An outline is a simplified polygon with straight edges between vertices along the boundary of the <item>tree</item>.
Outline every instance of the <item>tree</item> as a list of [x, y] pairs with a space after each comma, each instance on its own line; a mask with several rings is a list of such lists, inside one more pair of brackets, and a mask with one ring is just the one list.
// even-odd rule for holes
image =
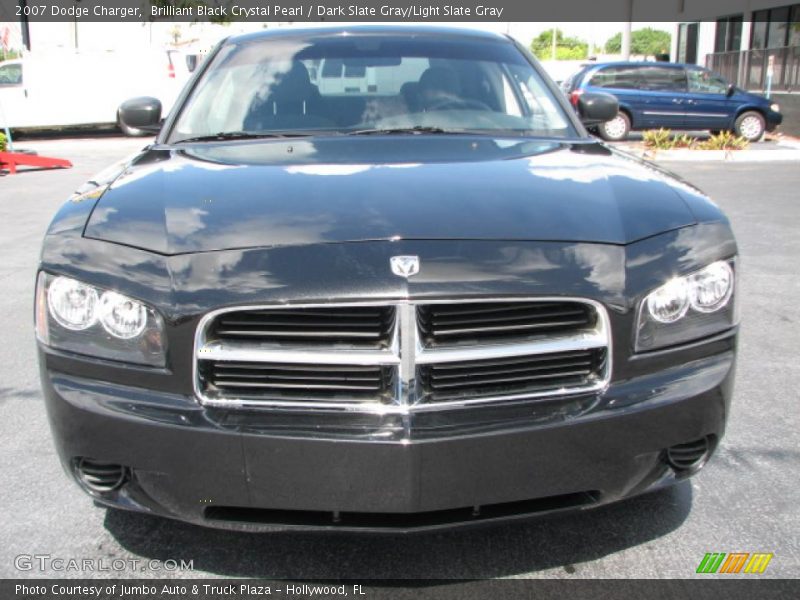
[[[671, 34], [667, 32], [650, 28], [646, 28], [633, 31], [631, 35], [631, 54], [646, 56], [654, 56], [660, 54], [668, 54], [670, 50], [671, 38]], [[611, 54], [617, 54], [621, 52], [621, 47], [622, 33], [620, 32], [609, 38], [605, 45], [605, 52]]]
[[[588, 58], [588, 44], [579, 38], [573, 37], [565, 37], [561, 29], [556, 29], [556, 60], [578, 60]], [[552, 29], [543, 32], [531, 41], [531, 50], [538, 59], [547, 60], [552, 58]]]

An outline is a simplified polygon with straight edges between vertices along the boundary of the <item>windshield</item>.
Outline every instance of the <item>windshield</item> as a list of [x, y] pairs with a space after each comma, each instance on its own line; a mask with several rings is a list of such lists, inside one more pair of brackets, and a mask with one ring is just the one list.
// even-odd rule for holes
[[228, 44], [220, 50], [182, 109], [169, 137], [171, 142], [218, 135], [348, 133], [369, 130], [465, 132], [535, 136], [559, 138], [576, 135], [574, 128], [536, 71], [512, 44], [501, 41], [438, 37], [431, 35], [408, 36], [374, 35], [323, 35], [307, 39], [265, 38]]

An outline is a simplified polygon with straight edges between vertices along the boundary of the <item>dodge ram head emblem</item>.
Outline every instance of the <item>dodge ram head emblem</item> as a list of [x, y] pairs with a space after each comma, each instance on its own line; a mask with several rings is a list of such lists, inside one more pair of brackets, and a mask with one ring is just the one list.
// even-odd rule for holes
[[420, 266], [418, 256], [392, 256], [390, 261], [392, 272], [397, 275], [408, 278], [418, 273]]

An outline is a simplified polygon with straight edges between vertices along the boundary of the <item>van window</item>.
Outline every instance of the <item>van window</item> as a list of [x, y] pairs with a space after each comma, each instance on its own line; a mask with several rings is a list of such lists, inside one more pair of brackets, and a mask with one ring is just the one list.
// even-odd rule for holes
[[22, 65], [18, 63], [16, 64], [12, 64], [0, 66], [0, 85], [7, 85], [22, 84]]
[[344, 61], [341, 59], [328, 59], [324, 61], [324, 65], [322, 71], [322, 78], [340, 78], [344, 69]]
[[590, 85], [597, 87], [619, 89], [636, 89], [640, 87], [638, 72], [635, 67], [621, 66], [603, 68], [595, 73], [590, 80]]
[[323, 59], [321, 81], [311, 75], [314, 61], [305, 59], [303, 63], [308, 70], [311, 81], [318, 83], [319, 91], [323, 96], [350, 95], [354, 93], [384, 96], [399, 94], [404, 84], [417, 81], [425, 70], [432, 65], [427, 58], [404, 57], [395, 65], [369, 64], [369, 61], [351, 58], [343, 59]]
[[574, 90], [578, 85], [583, 76], [589, 68], [586, 67], [582, 67], [562, 82], [562, 89], [568, 93]]
[[653, 66], [647, 66], [639, 69], [643, 84], [642, 89], [650, 91], [670, 91], [685, 92], [687, 89], [686, 76], [684, 69]]
[[687, 69], [688, 81], [688, 88], [690, 92], [697, 93], [703, 93], [726, 94], [728, 85], [726, 81], [710, 72], [702, 69]]

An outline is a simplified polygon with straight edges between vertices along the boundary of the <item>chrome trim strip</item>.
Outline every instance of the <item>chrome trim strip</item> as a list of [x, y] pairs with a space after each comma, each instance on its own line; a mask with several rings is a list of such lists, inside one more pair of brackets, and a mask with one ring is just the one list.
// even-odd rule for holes
[[[608, 312], [600, 302], [585, 298], [545, 296], [537, 297], [420, 298], [413, 301], [401, 298], [367, 302], [342, 302], [274, 305], [264, 304], [227, 307], [208, 312], [200, 321], [195, 332], [193, 366], [193, 389], [198, 402], [205, 406], [235, 408], [239, 407], [298, 410], [318, 409], [325, 410], [406, 415], [415, 412], [439, 410], [540, 398], [567, 397], [602, 392], [609, 386], [612, 374], [612, 340]], [[198, 366], [199, 360], [222, 360], [260, 362], [377, 365], [397, 367], [394, 403], [362, 402], [260, 400], [239, 398], [215, 398], [205, 395], [201, 389]], [[498, 358], [596, 348], [607, 347], [605, 366], [602, 378], [592, 385], [512, 395], [484, 397], [433, 403], [420, 403], [416, 379], [416, 365]], [[310, 347], [263, 345], [255, 347], [250, 344], [205, 342], [205, 332], [212, 320], [223, 313], [252, 310], [272, 310], [305, 308], [382, 306], [393, 305], [396, 309], [395, 322], [389, 349], [322, 349]], [[428, 304], [567, 301], [592, 305], [598, 317], [595, 331], [582, 334], [534, 339], [519, 343], [426, 348], [422, 345], [416, 319], [416, 306]]]
[[643, 114], [647, 115], [664, 116], [677, 116], [681, 117], [686, 116], [708, 117], [719, 118], [728, 118], [729, 115], [722, 113], [707, 113], [687, 112], [665, 111], [643, 111]]
[[239, 342], [233, 343], [212, 342], [205, 344], [196, 351], [195, 359], [253, 362], [266, 362], [301, 364], [320, 364], [341, 365], [345, 364], [360, 365], [394, 365], [400, 363], [400, 356], [390, 349], [384, 350], [322, 350], [315, 348], [284, 347], [248, 344]]
[[417, 355], [416, 364], [420, 365], [440, 363], [470, 361], [475, 360], [533, 355], [607, 347], [607, 337], [602, 328], [593, 333], [588, 333], [571, 336], [564, 336], [513, 344], [498, 344], [463, 347], [437, 348], [419, 349]]

